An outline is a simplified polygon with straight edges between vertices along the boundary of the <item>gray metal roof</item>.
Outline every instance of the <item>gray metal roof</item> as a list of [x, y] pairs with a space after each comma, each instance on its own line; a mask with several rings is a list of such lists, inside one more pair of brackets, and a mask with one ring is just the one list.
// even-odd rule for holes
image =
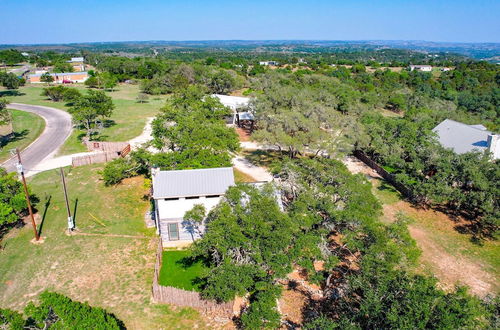
[[182, 170], [160, 171], [153, 176], [153, 199], [186, 197], [195, 196], [219, 195], [224, 194], [227, 189], [235, 184], [234, 179], [233, 167], [225, 168], [200, 169], [188, 170]]
[[491, 132], [481, 125], [469, 125], [448, 119], [446, 119], [432, 130], [438, 134], [438, 139], [441, 145], [446, 148], [451, 148], [456, 153], [461, 154], [474, 151], [484, 151], [488, 146], [487, 140]]

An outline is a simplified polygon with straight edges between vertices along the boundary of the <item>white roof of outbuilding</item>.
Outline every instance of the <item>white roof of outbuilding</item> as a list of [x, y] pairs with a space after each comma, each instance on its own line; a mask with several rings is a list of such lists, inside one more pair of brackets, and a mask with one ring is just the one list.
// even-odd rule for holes
[[153, 176], [153, 199], [189, 197], [199, 196], [220, 195], [224, 194], [227, 189], [235, 184], [234, 179], [233, 167], [225, 168], [198, 169], [188, 170], [182, 170], [160, 171]]
[[82, 62], [84, 61], [84, 57], [74, 57], [68, 62]]
[[238, 113], [239, 119], [242, 120], [248, 120], [252, 121], [256, 119], [255, 118], [254, 115], [250, 112], [246, 111], [248, 112], [242, 112]]
[[446, 119], [432, 130], [438, 134], [438, 139], [441, 145], [446, 148], [451, 148], [456, 153], [461, 154], [474, 151], [484, 151], [488, 146], [488, 135], [492, 134], [482, 125], [469, 125], [452, 120]]
[[214, 94], [211, 96], [218, 98], [219, 100], [223, 105], [228, 107], [233, 110], [237, 110], [238, 108], [247, 107], [249, 103], [250, 99], [251, 98], [244, 97], [230, 96], [226, 95]]

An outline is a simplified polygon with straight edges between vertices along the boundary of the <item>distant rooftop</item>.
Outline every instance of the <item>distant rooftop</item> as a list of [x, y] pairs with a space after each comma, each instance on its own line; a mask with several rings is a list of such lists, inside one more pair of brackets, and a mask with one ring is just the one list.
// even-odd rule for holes
[[452, 149], [455, 153], [460, 154], [475, 151], [484, 151], [488, 149], [488, 135], [493, 134], [482, 125], [469, 125], [452, 120], [446, 119], [434, 128], [433, 131], [437, 133], [439, 142], [443, 147]]
[[154, 199], [188, 197], [200, 196], [219, 195], [224, 194], [229, 187], [235, 185], [233, 167], [225, 168], [200, 169], [186, 170], [182, 170], [160, 171], [153, 176], [153, 195]]
[[430, 65], [410, 65], [410, 67], [419, 68], [428, 68], [433, 66]]
[[67, 62], [84, 62], [84, 57], [73, 57], [73, 59], [72, 57], [70, 61]]
[[[78, 75], [87, 74], [87, 72], [64, 72], [62, 73], [50, 73], [51, 76], [66, 75], [64, 76], [71, 75]], [[38, 77], [43, 75], [45, 73], [39, 73], [37, 74], [31, 74], [28, 76], [33, 77]]]
[[211, 96], [218, 98], [219, 100], [223, 105], [228, 107], [234, 111], [240, 108], [248, 106], [250, 99], [251, 98], [245, 97], [230, 96], [226, 95], [214, 94]]

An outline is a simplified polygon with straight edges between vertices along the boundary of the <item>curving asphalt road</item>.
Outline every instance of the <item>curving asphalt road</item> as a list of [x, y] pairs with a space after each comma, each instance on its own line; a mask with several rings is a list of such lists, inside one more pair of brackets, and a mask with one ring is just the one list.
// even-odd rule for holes
[[[12, 103], [7, 106], [9, 108], [33, 113], [38, 115], [44, 119], [46, 123], [45, 129], [37, 139], [21, 152], [21, 157], [24, 167], [24, 171], [27, 172], [32, 169], [45, 158], [54, 154], [70, 135], [72, 131], [72, 122], [71, 117], [67, 112], [57, 109], [49, 107]], [[13, 157], [0, 165], [8, 170], [8, 172], [16, 171], [17, 157]]]

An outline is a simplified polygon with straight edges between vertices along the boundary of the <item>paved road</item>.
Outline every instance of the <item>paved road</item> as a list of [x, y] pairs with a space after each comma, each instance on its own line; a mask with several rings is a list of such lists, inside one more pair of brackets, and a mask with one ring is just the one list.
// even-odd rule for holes
[[[72, 125], [71, 116], [66, 112], [55, 108], [15, 103], [11, 103], [6, 107], [13, 109], [34, 113], [42, 117], [46, 123], [45, 129], [39, 137], [30, 145], [21, 152], [22, 161], [26, 172], [32, 169], [44, 159], [51, 155], [55, 154], [58, 149], [70, 135], [72, 130]], [[13, 157], [2, 164], [1, 166], [7, 169], [8, 173], [16, 170], [17, 158]]]

